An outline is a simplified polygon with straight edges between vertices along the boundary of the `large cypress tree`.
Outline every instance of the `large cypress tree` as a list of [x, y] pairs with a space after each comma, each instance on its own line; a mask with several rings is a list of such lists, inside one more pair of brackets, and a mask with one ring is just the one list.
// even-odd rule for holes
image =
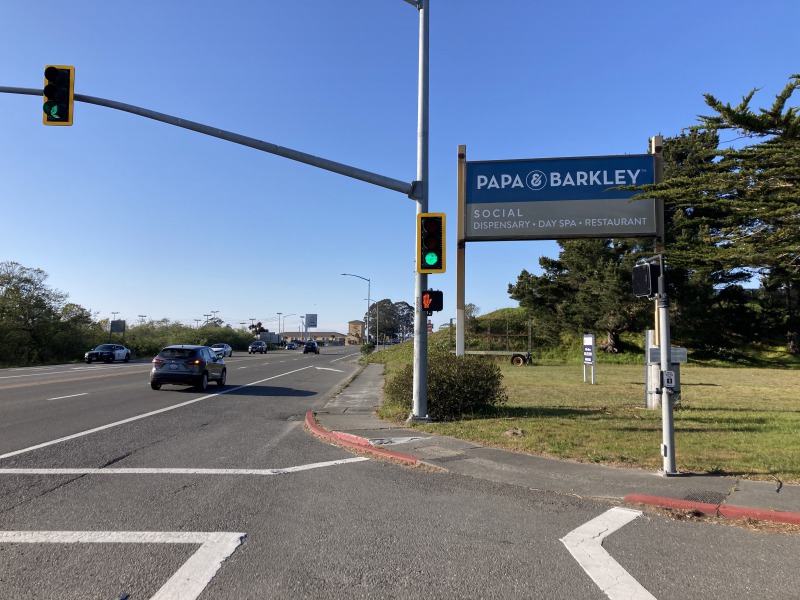
[[577, 335], [585, 331], [603, 333], [606, 341], [599, 346], [608, 352], [620, 352], [620, 333], [644, 326], [644, 316], [652, 312], [649, 303], [638, 301], [631, 293], [631, 267], [642, 249], [636, 240], [578, 239], [558, 241], [561, 248], [558, 259], [540, 258], [539, 263], [544, 272], [540, 277], [523, 270], [515, 283], [508, 286], [509, 296], [520, 303], [534, 319], [537, 334], [558, 344], [562, 333]]
[[[678, 281], [685, 284], [683, 292], [705, 288], [701, 296], [688, 303], [691, 293], [679, 300], [684, 310], [708, 310], [718, 296], [735, 298], [734, 321], [727, 326], [752, 324], [752, 319], [743, 323], [743, 307], [749, 300], [737, 285], [755, 275], [760, 276], [762, 284], [761, 300], [768, 304], [772, 315], [770, 322], [785, 332], [789, 351], [798, 353], [798, 329], [797, 298], [800, 287], [800, 119], [797, 107], [786, 107], [792, 95], [800, 85], [800, 75], [794, 75], [769, 109], [752, 110], [750, 104], [757, 90], [753, 90], [736, 106], [724, 103], [708, 93], [704, 96], [707, 104], [717, 114], [699, 117], [700, 124], [689, 129], [689, 134], [665, 140], [665, 177], [663, 183], [644, 187], [646, 197], [664, 199], [667, 218], [667, 255], [671, 266], [678, 270]], [[748, 141], [739, 147], [719, 148], [720, 132]], [[704, 339], [723, 328], [713, 327], [702, 332]], [[775, 316], [776, 302], [783, 302], [780, 315]], [[750, 331], [754, 337], [765, 331]]]

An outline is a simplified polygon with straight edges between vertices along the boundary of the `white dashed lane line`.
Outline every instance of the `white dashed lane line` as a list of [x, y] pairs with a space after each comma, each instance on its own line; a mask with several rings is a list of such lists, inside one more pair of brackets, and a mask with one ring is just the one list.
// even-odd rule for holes
[[81, 396], [88, 395], [88, 393], [80, 393], [71, 395], [64, 396], [51, 398], [47, 399], [47, 401], [52, 401], [66, 399], [77, 397]]
[[366, 457], [355, 457], [351, 458], [336, 460], [284, 468], [262, 469], [222, 469], [200, 468], [24, 468], [16, 469], [10, 468], [0, 469], [0, 475], [117, 475], [140, 474], [146, 475], [155, 474], [200, 475], [255, 475], [260, 476], [289, 474], [314, 469], [365, 461], [370, 459]]
[[11, 457], [56, 444], [88, 435], [125, 424], [173, 410], [225, 394], [231, 393], [244, 388], [292, 374], [310, 368], [310, 366], [307, 366], [243, 385], [232, 387], [227, 387], [215, 393], [206, 395], [177, 404], [108, 424], [29, 447], [0, 455], [0, 459]]

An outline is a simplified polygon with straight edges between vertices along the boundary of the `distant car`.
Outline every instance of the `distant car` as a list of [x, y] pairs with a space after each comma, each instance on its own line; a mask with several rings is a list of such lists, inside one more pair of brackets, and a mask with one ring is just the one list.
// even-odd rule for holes
[[293, 342], [288, 342], [290, 343], [287, 343], [285, 348], [288, 350], [293, 350], [297, 349], [297, 345]]
[[211, 345], [211, 348], [218, 354], [223, 357], [232, 357], [233, 353], [232, 347], [227, 344], [223, 343], [216, 343]]
[[312, 353], [319, 354], [319, 347], [316, 341], [310, 340], [305, 343], [303, 350], [304, 354], [308, 353]]
[[85, 360], [86, 364], [102, 361], [110, 364], [116, 360], [121, 360], [125, 362], [129, 362], [131, 353], [129, 349], [124, 346], [117, 344], [102, 344], [91, 350], [85, 353]]
[[163, 384], [179, 384], [195, 386], [204, 391], [206, 390], [210, 381], [216, 381], [219, 387], [223, 387], [226, 383], [227, 371], [223, 357], [217, 354], [211, 347], [194, 345], [175, 345], [164, 347], [152, 361], [152, 369], [150, 375], [150, 385], [153, 390], [159, 390]]
[[257, 352], [262, 354], [267, 352], [267, 346], [266, 342], [260, 341], [255, 341], [249, 345], [248, 350], [249, 355]]

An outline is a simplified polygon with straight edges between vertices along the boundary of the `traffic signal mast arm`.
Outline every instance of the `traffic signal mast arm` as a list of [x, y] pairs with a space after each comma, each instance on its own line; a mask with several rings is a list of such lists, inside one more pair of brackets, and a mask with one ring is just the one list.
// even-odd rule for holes
[[[405, 194], [411, 199], [419, 200], [422, 187], [416, 182], [405, 182], [333, 161], [238, 134], [151, 110], [115, 101], [81, 94], [74, 94], [74, 100], [127, 112], [214, 137], [307, 164]], [[27, 95], [42, 96], [42, 89], [0, 86], [0, 93], [13, 93]]]

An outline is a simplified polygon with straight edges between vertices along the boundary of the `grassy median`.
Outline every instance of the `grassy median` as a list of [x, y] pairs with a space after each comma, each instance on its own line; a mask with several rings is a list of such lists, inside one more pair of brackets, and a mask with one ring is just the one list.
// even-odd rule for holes
[[[596, 384], [584, 383], [582, 364], [514, 367], [504, 362], [501, 366], [510, 401], [493, 413], [446, 423], [416, 424], [418, 430], [471, 440], [489, 446], [562, 459], [655, 470], [662, 468], [660, 449], [662, 439], [661, 410], [645, 410], [645, 365], [602, 364], [596, 365]], [[706, 367], [690, 363], [681, 368], [682, 401], [679, 409], [674, 410], [676, 466], [680, 472], [707, 473], [800, 484], [800, 369]], [[375, 355], [370, 359], [386, 363], [388, 374], [409, 360], [409, 348], [398, 347]], [[384, 406], [380, 411], [383, 418], [398, 421], [400, 414], [396, 407]]]

